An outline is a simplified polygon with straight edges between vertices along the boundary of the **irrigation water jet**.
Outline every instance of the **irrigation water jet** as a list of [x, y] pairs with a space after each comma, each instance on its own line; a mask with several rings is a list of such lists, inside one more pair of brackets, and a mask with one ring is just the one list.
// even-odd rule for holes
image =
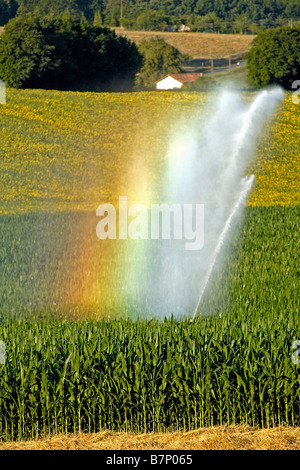
[[[130, 252], [132, 267], [131, 276], [126, 286], [125, 295], [134, 301], [139, 311], [162, 318], [173, 315], [179, 318], [195, 318], [200, 304], [202, 308], [201, 313], [207, 314], [223, 307], [227, 301], [222, 289], [218, 289], [218, 295], [210, 297], [208, 292], [213, 275], [217, 274], [241, 218], [247, 197], [254, 181], [254, 175], [246, 178], [248, 165], [254, 154], [258, 138], [284, 94], [280, 87], [275, 87], [257, 92], [253, 98], [238, 92], [225, 90], [218, 94], [212, 94], [207, 109], [201, 109], [201, 116], [196, 112], [183, 122], [179, 122], [170, 143], [162, 172], [161, 193], [155, 196], [161, 201], [170, 204], [200, 204], [204, 205], [204, 243], [202, 248], [197, 251], [185, 251], [184, 240], [139, 240]], [[208, 301], [204, 306], [203, 298], [204, 294]]]
[[241, 182], [242, 186], [238, 199], [234, 205], [227, 219], [222, 231], [220, 235], [214, 252], [213, 257], [205, 277], [201, 288], [199, 298], [195, 309], [192, 317], [193, 321], [197, 313], [208, 284], [219, 254], [225, 241], [229, 231], [232, 223], [239, 209], [243, 206], [252, 187], [255, 179], [254, 174], [249, 177], [245, 177]]

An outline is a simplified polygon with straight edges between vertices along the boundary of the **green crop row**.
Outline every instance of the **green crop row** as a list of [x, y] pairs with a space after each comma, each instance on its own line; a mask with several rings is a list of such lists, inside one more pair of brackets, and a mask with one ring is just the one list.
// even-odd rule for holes
[[143, 431], [159, 431], [177, 429], [194, 429], [198, 427], [223, 424], [246, 423], [256, 426], [300, 425], [300, 389], [299, 366], [292, 362], [292, 342], [299, 337], [299, 319], [290, 315], [288, 323], [284, 314], [276, 319], [267, 318], [259, 322], [247, 321], [243, 314], [231, 316], [198, 319], [194, 322], [170, 319], [163, 322], [142, 320], [135, 322], [129, 320], [68, 322], [9, 322], [2, 325], [1, 335], [6, 345], [6, 364], [0, 368], [0, 432], [2, 439], [37, 437], [59, 432], [94, 432], [105, 429]]
[[[56, 306], [54, 312], [51, 297], [48, 304], [34, 306], [34, 300], [44, 293], [44, 301], [54, 286], [47, 286], [46, 279], [54, 279], [54, 270], [65, 263], [59, 232], [48, 240], [34, 236], [33, 216], [1, 217], [1, 261], [5, 260], [5, 281], [1, 282], [2, 321], [0, 325], [0, 339], [6, 346], [6, 363], [0, 366], [0, 435], [2, 439], [36, 437], [58, 432], [95, 431], [103, 429], [145, 431], [188, 429], [219, 424], [246, 423], [256, 426], [300, 425], [300, 385], [299, 366], [292, 359], [294, 341], [300, 339], [299, 306], [299, 206], [280, 208], [247, 208], [246, 216], [234, 243], [220, 270], [214, 275], [199, 316], [193, 322], [172, 318], [163, 320], [143, 319], [143, 311], [138, 320], [122, 318], [93, 320], [82, 313], [81, 322], [58, 318], [62, 307]], [[12, 292], [19, 287], [16, 299], [34, 299], [23, 310], [13, 304], [14, 295], [5, 295], [5, 289]], [[51, 224], [63, 226], [61, 213], [46, 224], [51, 234], [55, 232]], [[29, 275], [33, 276], [28, 284], [20, 280]], [[64, 222], [70, 227], [70, 214]], [[213, 316], [204, 314], [215, 309]], [[57, 258], [52, 258], [55, 245]], [[10, 319], [8, 311], [14, 312]]]

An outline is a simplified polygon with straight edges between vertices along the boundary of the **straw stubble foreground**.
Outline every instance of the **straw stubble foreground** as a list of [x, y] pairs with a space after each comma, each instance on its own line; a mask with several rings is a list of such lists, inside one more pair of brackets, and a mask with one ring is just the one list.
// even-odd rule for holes
[[201, 428], [193, 431], [185, 432], [140, 434], [105, 431], [89, 434], [80, 433], [68, 435], [56, 435], [52, 437], [37, 440], [6, 443], [0, 445], [0, 450], [300, 450], [300, 428], [286, 427], [278, 427], [267, 429], [256, 429], [249, 426], [233, 426], [219, 426], [207, 428]]

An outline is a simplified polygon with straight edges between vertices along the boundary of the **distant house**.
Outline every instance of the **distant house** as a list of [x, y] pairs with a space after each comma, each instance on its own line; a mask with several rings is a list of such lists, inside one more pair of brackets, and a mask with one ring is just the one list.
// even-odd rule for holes
[[179, 73], [175, 74], [170, 74], [155, 82], [156, 84], [156, 89], [159, 90], [163, 90], [180, 89], [183, 85], [185, 83], [189, 83], [193, 82], [198, 78], [204, 75], [202, 74], [204, 73]]

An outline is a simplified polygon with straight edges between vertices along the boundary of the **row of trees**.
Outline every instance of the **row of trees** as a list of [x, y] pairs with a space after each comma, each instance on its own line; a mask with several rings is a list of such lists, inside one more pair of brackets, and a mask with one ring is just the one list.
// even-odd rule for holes
[[[189, 31], [196, 32], [209, 32], [232, 33], [257, 33], [262, 27], [266, 26], [262, 20], [260, 24], [251, 22], [249, 16], [245, 13], [235, 15], [231, 20], [224, 20], [218, 17], [215, 12], [210, 12], [203, 16], [193, 14], [181, 17], [182, 18], [170, 18], [161, 11], [147, 10], [139, 15], [135, 23], [125, 18], [119, 22], [128, 29], [149, 30], [176, 31], [180, 31], [181, 25], [187, 26]], [[284, 22], [286, 20], [279, 20]]]
[[97, 26], [123, 26], [129, 29], [156, 30], [164, 30], [173, 27], [179, 27], [182, 23], [187, 25], [193, 31], [245, 32], [249, 31], [256, 32], [262, 29], [284, 24], [294, 19], [300, 19], [300, 0], [4, 0], [0, 0], [0, 25], [4, 25], [11, 18], [15, 16], [28, 13], [43, 16], [56, 16], [66, 15], [78, 20], [84, 19]]
[[278, 84], [291, 91], [292, 83], [300, 78], [300, 27], [294, 28], [280, 27], [267, 31], [261, 32], [254, 40], [251, 48], [246, 56], [247, 60], [248, 76], [251, 83], [258, 87], [263, 87], [272, 84]]
[[[8, 86], [20, 88], [37, 88], [85, 91], [129, 91], [133, 89], [152, 88], [156, 80], [167, 74], [179, 72], [186, 57], [173, 47], [160, 38], [143, 41], [139, 46], [122, 36], [118, 36], [110, 29], [91, 25], [86, 21], [72, 20], [68, 18], [41, 18], [28, 15], [10, 20], [0, 38], [0, 79], [4, 80]], [[279, 27], [271, 30], [261, 32], [256, 38], [247, 56], [248, 76], [253, 85], [260, 87], [276, 83], [290, 90], [293, 81], [300, 77], [300, 28]]]
[[111, 26], [122, 26], [130, 30], [178, 30], [182, 24], [187, 25], [190, 31], [201, 32], [205, 31], [227, 33], [257, 33], [261, 30], [277, 26], [290, 24], [300, 19], [300, 4], [298, 0], [211, 0], [188, 0], [175, 2], [169, 1], [158, 4], [153, 1], [147, 4], [145, 2], [142, 10], [140, 1], [136, 3], [124, 0], [124, 5], [120, 6], [120, 0], [108, 0], [108, 4], [102, 15], [104, 23]]
[[132, 89], [137, 71], [141, 68], [143, 59], [135, 44], [124, 37], [118, 36], [111, 29], [93, 26], [86, 22], [59, 17], [54, 19], [33, 17], [29, 15], [10, 20], [0, 38], [0, 77], [11, 87], [59, 89], [60, 90], [95, 91], [112, 91], [117, 90], [126, 91]]
[[186, 57], [175, 48], [159, 38], [148, 41], [143, 41], [138, 47], [131, 41], [122, 36], [117, 36], [113, 30], [99, 26], [93, 26], [86, 21], [73, 20], [69, 17], [44, 18], [26, 15], [10, 20], [0, 38], [0, 77], [9, 86], [19, 88], [37, 88], [80, 91], [128, 91], [134, 89], [151, 88], [154, 82], [164, 74], [181, 71], [182, 65]]

